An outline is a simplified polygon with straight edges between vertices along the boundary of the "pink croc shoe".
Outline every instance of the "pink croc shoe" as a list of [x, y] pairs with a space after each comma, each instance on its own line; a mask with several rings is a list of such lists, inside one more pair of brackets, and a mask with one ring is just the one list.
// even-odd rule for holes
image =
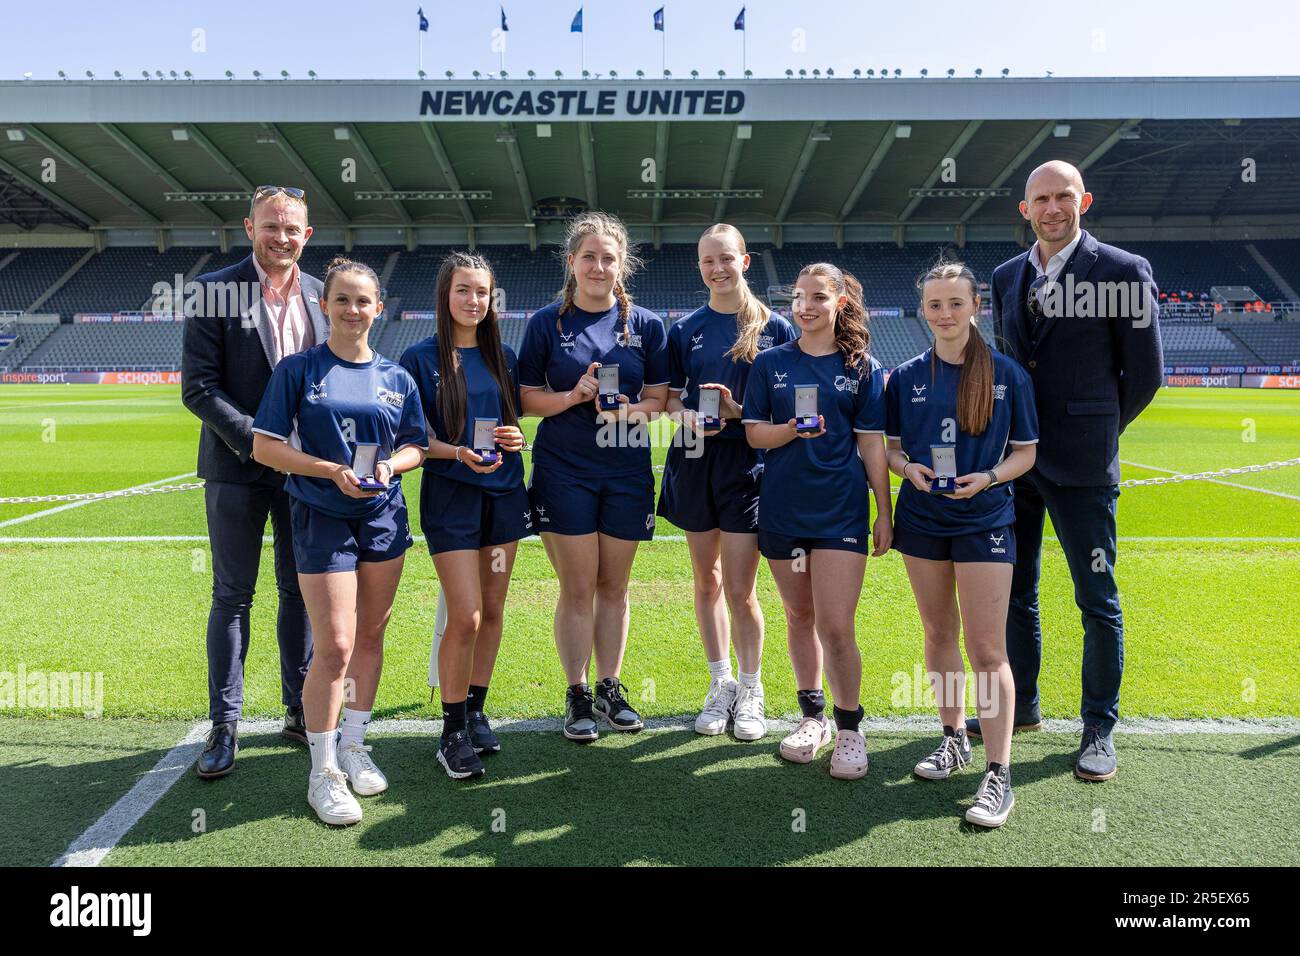
[[782, 758], [795, 763], [810, 763], [820, 749], [831, 741], [831, 732], [828, 720], [804, 716], [795, 730], [781, 741], [779, 751]]
[[865, 739], [861, 732], [849, 730], [837, 730], [835, 736], [835, 744], [830, 763], [830, 776], [840, 779], [859, 779], [865, 776], [868, 771], [869, 763]]

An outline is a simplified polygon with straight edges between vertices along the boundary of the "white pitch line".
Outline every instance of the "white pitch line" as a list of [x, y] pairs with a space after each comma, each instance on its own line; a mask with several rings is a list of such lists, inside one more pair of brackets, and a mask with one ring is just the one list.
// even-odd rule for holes
[[[26, 544], [129, 543], [205, 543], [209, 541], [207, 535], [141, 535], [137, 536], [30, 536], [0, 537], [0, 545]], [[1225, 543], [1299, 544], [1300, 537], [1273, 536], [1128, 536], [1120, 535], [1120, 543]], [[646, 543], [682, 543], [687, 539], [681, 535], [660, 535]], [[520, 540], [527, 543], [540, 543], [540, 538], [532, 536]], [[263, 536], [263, 545], [273, 544], [273, 537]], [[425, 538], [416, 534], [412, 539], [417, 543], [423, 543]], [[1055, 536], [1045, 536], [1045, 541], [1058, 541]]]
[[[6, 520], [0, 522], [0, 527], [5, 527], [26, 522], [96, 502], [109, 499], [100, 499], [88, 499], [66, 503], [52, 508]], [[125, 490], [136, 490], [161, 485], [184, 478], [195, 476], [195, 471], [189, 472], [137, 485]]]
[[[100, 818], [70, 844], [53, 866], [97, 866], [188, 769], [200, 754], [210, 724], [205, 720], [195, 724], [185, 737]], [[1131, 718], [1121, 720], [1115, 729], [1116, 734], [1147, 735], [1230, 734], [1250, 736], [1300, 736], [1300, 718], [1239, 719], [1233, 718], [1190, 720], [1158, 718]], [[862, 730], [875, 733], [932, 731], [936, 728], [934, 715], [915, 715], [888, 718], [868, 717], [861, 722]], [[387, 719], [371, 722], [368, 732], [377, 736], [405, 734], [431, 736], [441, 733], [442, 721]], [[534, 719], [503, 719], [493, 722], [494, 729], [507, 733], [560, 733], [563, 722], [559, 717]], [[693, 732], [695, 714], [646, 720], [647, 732]], [[283, 725], [281, 720], [241, 720], [237, 728], [241, 737], [257, 734], [278, 734]], [[1078, 737], [1083, 729], [1080, 720], [1045, 719], [1043, 733]], [[797, 720], [791, 715], [767, 720], [770, 740], [797, 727]]]
[[[1219, 479], [1208, 479], [1198, 479], [1198, 480], [1223, 486], [1275, 496], [1291, 500], [1300, 501], [1300, 496]], [[1171, 475], [1185, 474], [1185, 472], [1147, 465], [1121, 459], [1121, 464], [1141, 469], [1159, 472]]]
[[208, 721], [201, 721], [193, 726], [183, 739], [156, 763], [154, 767], [137, 781], [135, 785], [92, 825], [73, 841], [53, 866], [88, 867], [98, 866], [111, 850], [191, 766], [201, 752], [209, 727]]

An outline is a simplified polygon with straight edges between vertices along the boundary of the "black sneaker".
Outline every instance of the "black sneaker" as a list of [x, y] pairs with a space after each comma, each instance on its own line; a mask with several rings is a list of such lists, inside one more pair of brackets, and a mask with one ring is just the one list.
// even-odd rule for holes
[[915, 775], [926, 779], [937, 780], [945, 779], [953, 773], [968, 765], [971, 761], [972, 750], [969, 738], [964, 730], [953, 733], [946, 733], [940, 744], [930, 755], [919, 762], [914, 769]]
[[[1020, 733], [1030, 731], [1036, 731], [1042, 729], [1043, 724], [1041, 714], [1036, 709], [1029, 712], [1016, 712], [1013, 718], [1013, 733]], [[968, 736], [975, 739], [982, 739], [982, 733], [978, 716], [966, 719], [965, 728]]]
[[1011, 789], [1009, 769], [1004, 767], [997, 771], [987, 771], [976, 793], [974, 804], [965, 814], [965, 819], [975, 825], [991, 828], [1000, 827], [1007, 819], [1015, 803], [1015, 799]]
[[451, 779], [464, 779], [482, 776], [486, 770], [471, 744], [467, 731], [461, 730], [448, 735], [444, 734], [440, 739], [437, 757]]
[[308, 742], [306, 734], [304, 711], [302, 705], [287, 708], [281, 733], [281, 737], [306, 745]]
[[598, 726], [593, 714], [593, 698], [589, 687], [584, 683], [569, 688], [566, 692], [566, 710], [563, 731], [565, 738], [579, 742], [592, 742], [598, 738]]
[[609, 723], [612, 729], [625, 732], [642, 730], [644, 726], [642, 718], [629, 704], [622, 693], [628, 689], [616, 678], [606, 678], [598, 683], [596, 689], [595, 710], [597, 715]]
[[495, 753], [500, 751], [501, 747], [500, 740], [493, 731], [485, 714], [481, 711], [472, 711], [466, 713], [466, 729], [475, 753]]

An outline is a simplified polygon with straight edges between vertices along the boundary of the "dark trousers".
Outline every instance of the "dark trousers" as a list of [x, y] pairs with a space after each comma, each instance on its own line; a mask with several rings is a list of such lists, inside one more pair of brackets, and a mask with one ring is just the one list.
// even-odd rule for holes
[[1039, 711], [1038, 678], [1041, 666], [1042, 646], [1038, 595], [1045, 513], [1050, 517], [1073, 580], [1075, 601], [1080, 610], [1084, 632], [1081, 713], [1083, 721], [1109, 730], [1117, 720], [1124, 657], [1122, 616], [1115, 577], [1117, 486], [1065, 487], [1046, 480], [1035, 469], [1015, 481], [1015, 534], [1019, 556], [1013, 572], [1007, 627], [1007, 651], [1016, 689], [1016, 713], [1028, 716]]
[[300, 707], [303, 685], [312, 656], [312, 638], [307, 613], [299, 585], [293, 552], [289, 500], [281, 477], [246, 484], [208, 481], [205, 485], [206, 512], [213, 567], [213, 597], [206, 635], [208, 665], [210, 717], [214, 722], [238, 719], [242, 710], [244, 665], [249, 645], [250, 618], [268, 514], [272, 525], [275, 575], [278, 594], [277, 636], [280, 654], [282, 701], [286, 707]]

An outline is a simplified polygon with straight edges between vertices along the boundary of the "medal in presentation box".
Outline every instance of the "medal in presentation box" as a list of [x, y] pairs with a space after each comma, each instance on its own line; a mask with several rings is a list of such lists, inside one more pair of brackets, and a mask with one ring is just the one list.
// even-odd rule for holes
[[818, 406], [818, 385], [795, 385], [795, 416], [797, 433], [817, 433], [820, 429]]
[[617, 364], [602, 365], [597, 369], [599, 408], [603, 410], [615, 410], [620, 406], [617, 397], [619, 393], [619, 373]]
[[499, 457], [496, 450], [495, 435], [498, 420], [486, 418], [475, 418], [474, 423], [474, 430], [473, 451], [482, 458], [482, 463], [490, 465], [496, 463]]
[[703, 388], [699, 390], [698, 403], [698, 419], [701, 427], [707, 429], [720, 429], [722, 425], [720, 413], [721, 391], [715, 388]]
[[956, 490], [954, 480], [956, 476], [956, 459], [954, 446], [931, 446], [932, 460], [931, 468], [935, 475], [931, 482], [931, 493], [940, 494], [951, 494]]
[[352, 466], [352, 470], [359, 480], [359, 487], [366, 491], [382, 491], [386, 490], [386, 485], [376, 480], [374, 473], [377, 465], [378, 455], [380, 446], [376, 444], [358, 443], [355, 449]]

